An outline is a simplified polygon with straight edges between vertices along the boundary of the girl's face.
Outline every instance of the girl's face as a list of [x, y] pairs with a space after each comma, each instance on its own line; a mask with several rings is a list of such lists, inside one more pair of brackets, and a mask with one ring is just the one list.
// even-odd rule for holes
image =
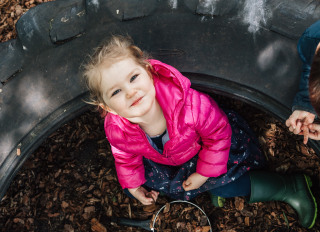
[[155, 97], [155, 90], [152, 78], [146, 70], [145, 68], [139, 65], [131, 58], [126, 58], [115, 63], [108, 67], [101, 70], [102, 76], [101, 86], [103, 93], [103, 98], [106, 104], [106, 110], [114, 114], [119, 115], [135, 123], [139, 122], [142, 117], [147, 114], [154, 105], [156, 100]]

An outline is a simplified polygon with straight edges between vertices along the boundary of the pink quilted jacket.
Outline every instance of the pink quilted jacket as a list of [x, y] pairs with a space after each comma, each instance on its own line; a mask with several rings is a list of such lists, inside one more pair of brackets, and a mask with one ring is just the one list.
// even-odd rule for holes
[[211, 98], [207, 95], [199, 92], [190, 88], [190, 81], [174, 68], [157, 60], [148, 60], [157, 74], [153, 74], [157, 100], [162, 108], [166, 119], [168, 132], [170, 140], [165, 144], [163, 154], [159, 153], [150, 145], [144, 132], [139, 126], [130, 122], [126, 119], [110, 113], [106, 116], [104, 126], [107, 138], [110, 143], [115, 162], [119, 182], [123, 188], [134, 188], [144, 184], [145, 180], [143, 163], [142, 158], [144, 157], [158, 163], [169, 165], [180, 165], [191, 159], [194, 155], [199, 154], [197, 165], [197, 172], [203, 176], [212, 177], [217, 177], [227, 171], [227, 164], [231, 142], [231, 127], [225, 114]]

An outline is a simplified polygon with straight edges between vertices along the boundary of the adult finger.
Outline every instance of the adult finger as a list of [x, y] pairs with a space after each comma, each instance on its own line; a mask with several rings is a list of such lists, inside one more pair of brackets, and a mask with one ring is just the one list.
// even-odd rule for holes
[[293, 133], [295, 134], [299, 134], [301, 132], [301, 128], [302, 124], [300, 120], [298, 120], [296, 126], [297, 127], [293, 127]]
[[291, 122], [288, 118], [285, 123], [287, 127], [290, 127], [291, 126]]
[[307, 144], [309, 135], [309, 127], [308, 129], [307, 125], [303, 125], [302, 127], [304, 139], [303, 138], [303, 143], [306, 144]]
[[318, 129], [318, 125], [314, 124], [310, 124], [308, 125], [309, 131], [309, 137], [310, 139], [319, 140], [320, 138], [319, 131], [316, 129]]
[[291, 126], [294, 127], [296, 126], [296, 123], [297, 117], [293, 117], [292, 114], [286, 121], [286, 126], [289, 127]]
[[307, 125], [308, 125], [314, 122], [315, 116], [313, 113], [307, 113], [306, 117], [305, 115], [304, 124]]
[[307, 116], [304, 121], [304, 125], [308, 125], [312, 123], [313, 123], [314, 119], [312, 116]]
[[318, 131], [314, 131], [316, 132], [310, 132], [309, 134], [309, 138], [315, 140], [320, 140], [320, 137]]
[[317, 124], [312, 124], [314, 123], [308, 125], [309, 131], [318, 131], [319, 125]]
[[291, 125], [289, 128], [290, 133], [291, 131], [292, 133], [294, 129]]

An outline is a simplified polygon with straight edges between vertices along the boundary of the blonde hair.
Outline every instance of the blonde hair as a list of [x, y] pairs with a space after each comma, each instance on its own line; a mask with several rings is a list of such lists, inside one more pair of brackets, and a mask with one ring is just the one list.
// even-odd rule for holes
[[102, 78], [101, 71], [102, 67], [104, 68], [108, 67], [117, 62], [126, 58], [131, 58], [139, 65], [149, 71], [153, 70], [151, 66], [147, 61], [148, 55], [141, 50], [141, 49], [134, 45], [133, 40], [128, 36], [113, 35], [110, 39], [99, 46], [95, 50], [88, 63], [83, 66], [83, 74], [85, 81], [90, 93], [90, 101], [87, 101], [87, 103], [98, 106], [101, 104], [106, 105], [103, 98], [103, 93], [101, 89], [101, 84]]

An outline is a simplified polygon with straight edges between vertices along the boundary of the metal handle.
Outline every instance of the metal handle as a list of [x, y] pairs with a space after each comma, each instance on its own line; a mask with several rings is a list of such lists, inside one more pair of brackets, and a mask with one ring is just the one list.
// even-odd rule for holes
[[115, 222], [118, 224], [122, 225], [127, 226], [139, 227], [148, 231], [153, 231], [150, 227], [150, 219], [146, 220], [139, 220], [124, 218], [116, 218]]

